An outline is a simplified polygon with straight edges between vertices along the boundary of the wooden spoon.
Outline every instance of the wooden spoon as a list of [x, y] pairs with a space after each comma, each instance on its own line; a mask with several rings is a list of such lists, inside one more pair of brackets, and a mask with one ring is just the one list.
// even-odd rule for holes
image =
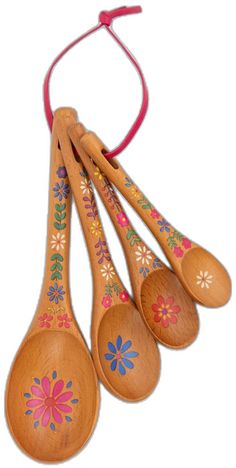
[[92, 353], [96, 369], [101, 380], [108, 390], [118, 397], [128, 401], [137, 401], [145, 398], [152, 392], [159, 378], [160, 368], [160, 355], [156, 344], [120, 279], [112, 261], [100, 219], [91, 183], [78, 156], [76, 161], [72, 145], [67, 132], [68, 127], [73, 123], [71, 118], [64, 120], [58, 118], [57, 125], [59, 140], [73, 193], [81, 221], [90, 257], [93, 276], [94, 292], [92, 327]]
[[6, 414], [10, 430], [18, 445], [29, 455], [35, 459], [46, 462], [56, 462], [62, 461], [73, 455], [82, 448], [92, 434], [98, 416], [99, 400], [98, 382], [91, 356], [75, 320], [71, 305], [68, 276], [68, 265], [71, 200], [70, 188], [54, 125], [52, 139], [47, 250], [45, 274], [40, 299], [35, 316], [28, 332], [15, 358], [8, 380], [6, 395]]
[[81, 145], [100, 169], [118, 189], [140, 216], [155, 236], [180, 280], [185, 288], [194, 300], [208, 307], [218, 307], [223, 305], [229, 300], [231, 293], [231, 281], [227, 272], [221, 263], [210, 253], [206, 250], [190, 240], [172, 226], [166, 220], [154, 207], [139, 189], [123, 169], [118, 161], [113, 159], [109, 161], [103, 156], [106, 149], [103, 144], [94, 133], [88, 132], [81, 139]]
[[113, 188], [104, 174], [100, 172], [98, 168], [81, 147], [80, 140], [80, 135], [84, 134], [82, 125], [78, 124], [71, 127], [68, 132], [73, 143], [82, 161], [101, 197], [105, 205], [119, 237], [122, 243], [129, 270], [135, 301], [146, 323], [156, 339], [168, 346], [175, 348], [181, 348], [187, 346], [194, 340], [198, 333], [199, 327], [199, 322], [197, 312], [194, 304], [191, 299], [174, 273], [161, 262], [157, 257], [141, 239], [131, 224]]

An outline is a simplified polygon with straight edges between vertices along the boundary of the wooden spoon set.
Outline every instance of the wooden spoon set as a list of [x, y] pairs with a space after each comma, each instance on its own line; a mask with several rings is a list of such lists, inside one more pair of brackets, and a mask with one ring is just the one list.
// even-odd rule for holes
[[[98, 378], [112, 394], [124, 400], [132, 402], [144, 399], [152, 392], [158, 382], [160, 371], [160, 355], [156, 340], [170, 348], [182, 348], [192, 343], [198, 334], [199, 322], [194, 301], [209, 307], [223, 306], [228, 300], [231, 292], [231, 283], [227, 272], [218, 260], [203, 248], [194, 243], [170, 225], [138, 188], [116, 160], [108, 161], [104, 155], [106, 149], [96, 135], [87, 131], [83, 125], [77, 122], [76, 112], [68, 107], [55, 111], [52, 132], [47, 251], [44, 281], [37, 310], [29, 330], [15, 358], [8, 381], [6, 396], [6, 414], [11, 433], [21, 448], [34, 459], [51, 462], [65, 460], [80, 450], [92, 434], [98, 417], [99, 401]], [[87, 244], [93, 277], [92, 358], [78, 326], [71, 305], [68, 275], [68, 264], [70, 237], [71, 194], [73, 194]], [[92, 182], [96, 188], [109, 214], [121, 241], [129, 270], [134, 299], [130, 298], [114, 266], [100, 219], [93, 189]], [[138, 213], [157, 239], [173, 269], [169, 269], [144, 242], [131, 224], [111, 183], [116, 187]]]
[[[148, 91], [141, 69], [133, 56], [110, 27], [113, 19], [125, 15], [142, 12], [140, 6], [132, 6], [101, 12], [99, 16], [99, 24], [75, 40], [58, 55], [49, 69], [44, 82], [44, 99], [46, 116], [52, 133], [47, 248], [44, 279], [37, 310], [27, 334], [17, 353], [9, 375], [6, 393], [6, 414], [9, 427], [14, 439], [24, 452], [36, 460], [51, 462], [62, 461], [72, 456], [84, 446], [92, 434], [97, 420], [100, 400], [98, 378], [110, 392], [120, 399], [131, 402], [143, 400], [154, 390], [160, 376], [160, 356], [157, 341], [171, 348], [183, 348], [191, 344], [198, 334], [199, 320], [194, 301], [209, 307], [219, 307], [227, 302], [231, 293], [231, 284], [229, 276], [225, 269], [214, 256], [190, 240], [167, 221], [144, 195], [116, 160], [111, 158], [125, 148], [139, 128], [147, 111]], [[143, 92], [143, 102], [137, 119], [120, 145], [110, 153], [95, 134], [87, 131], [77, 120], [76, 110], [64, 107], [52, 113], [49, 95], [49, 80], [54, 67], [67, 51], [90, 34], [98, 31], [101, 27], [105, 28], [129, 58], [140, 75]], [[93, 279], [92, 348], [91, 355], [77, 323], [71, 305], [68, 270], [69, 262], [71, 195], [73, 195], [80, 218], [90, 258]], [[110, 253], [98, 211], [92, 182], [103, 201], [122, 244], [129, 271], [134, 300], [130, 297], [117, 272]], [[143, 220], [158, 241], [173, 270], [164, 264], [140, 237], [128, 218], [112, 183], [117, 188]]]

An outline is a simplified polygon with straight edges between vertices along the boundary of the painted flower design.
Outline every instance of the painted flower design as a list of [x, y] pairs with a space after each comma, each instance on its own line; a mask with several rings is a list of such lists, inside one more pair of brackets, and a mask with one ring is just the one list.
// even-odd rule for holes
[[174, 253], [177, 258], [179, 258], [183, 257], [184, 253], [184, 252], [181, 248], [176, 246], [175, 248], [174, 246]]
[[160, 214], [156, 209], [152, 209], [150, 213], [150, 216], [154, 219], [158, 219], [160, 218]]
[[158, 225], [162, 227], [160, 227], [160, 232], [170, 232], [170, 225], [165, 218], [162, 218], [162, 219], [158, 221]]
[[146, 267], [142, 267], [139, 269], [139, 273], [143, 275], [144, 278], [146, 278], [150, 271], [149, 268]]
[[135, 254], [137, 256], [136, 261], [140, 261], [143, 265], [145, 264], [149, 265], [150, 261], [151, 259], [152, 261], [151, 251], [146, 248], [146, 246], [140, 247], [142, 246], [138, 246], [136, 251]]
[[25, 393], [23, 397], [27, 398], [26, 406], [28, 409], [24, 412], [28, 416], [33, 415], [34, 427], [36, 428], [40, 425], [45, 428], [49, 425], [51, 430], [56, 431], [55, 423], [61, 424], [65, 421], [70, 422], [73, 420], [69, 414], [73, 412], [71, 404], [73, 405], [78, 403], [78, 399], [73, 397], [73, 392], [67, 389], [72, 388], [72, 383], [70, 380], [67, 384], [62, 380], [57, 380], [57, 374], [55, 370], [52, 374], [52, 381], [45, 375], [41, 380], [38, 378], [34, 378], [34, 383], [30, 388], [31, 393]]
[[112, 279], [115, 274], [113, 266], [109, 263], [108, 264], [103, 266], [104, 267], [100, 270], [101, 272], [103, 277], [107, 280]]
[[176, 305], [173, 297], [167, 297], [167, 299], [164, 299], [163, 296], [158, 296], [157, 299], [156, 303], [152, 305], [152, 309], [155, 314], [154, 317], [154, 321], [156, 322], [160, 322], [161, 325], [165, 328], [166, 328], [171, 324], [176, 324], [177, 322], [177, 315], [181, 310], [180, 306]]
[[119, 224], [123, 227], [128, 226], [129, 224], [129, 220], [127, 216], [124, 212], [120, 212], [120, 213], [116, 215], [118, 223]]
[[122, 302], [127, 302], [129, 299], [129, 295], [127, 291], [125, 290], [121, 291], [119, 294], [119, 298], [120, 298]]
[[196, 284], [200, 286], [202, 287], [200, 288], [205, 288], [209, 289], [209, 288], [213, 281], [213, 276], [211, 275], [209, 275], [208, 271], [202, 272], [204, 271], [200, 271], [199, 273], [200, 274], [196, 276], [197, 280]]
[[131, 190], [132, 198], [136, 198], [140, 196], [141, 196], [140, 192], [137, 187], [132, 187]]
[[51, 328], [51, 321], [53, 320], [53, 316], [49, 314], [45, 313], [44, 314], [38, 317], [39, 322], [39, 326], [42, 328]]
[[69, 327], [70, 329], [72, 320], [68, 315], [68, 314], [64, 313], [66, 314], [61, 315], [57, 317], [58, 319], [58, 327], [61, 328], [63, 327], [68, 329]]
[[97, 236], [101, 234], [102, 230], [102, 227], [100, 222], [96, 221], [91, 224], [90, 230], [92, 234], [93, 235]]
[[162, 268], [162, 264], [161, 260], [157, 257], [156, 257], [153, 262], [153, 267], [154, 269], [158, 268]]
[[110, 295], [105, 295], [102, 300], [102, 304], [105, 308], [109, 308], [110, 307], [112, 303], [112, 299]]
[[105, 177], [104, 176], [99, 167], [96, 166], [94, 173], [95, 176], [100, 180], [101, 180]]
[[191, 248], [192, 245], [190, 240], [187, 238], [183, 238], [182, 242], [182, 246], [187, 250], [187, 249]]
[[66, 178], [67, 176], [67, 172], [65, 166], [62, 166], [58, 168], [57, 172], [56, 172], [59, 178]]
[[88, 193], [92, 192], [92, 188], [91, 181], [86, 178], [85, 177], [83, 181], [81, 181], [80, 189], [81, 189], [83, 194], [90, 194]]
[[130, 360], [139, 356], [139, 352], [131, 351], [130, 349], [132, 345], [131, 339], [122, 344], [122, 340], [121, 336], [118, 336], [116, 342], [116, 347], [112, 342], [108, 342], [108, 349], [111, 353], [106, 353], [104, 356], [106, 360], [111, 361], [110, 367], [112, 371], [118, 370], [118, 371], [122, 376], [126, 374], [126, 369], [133, 369], [135, 364]]
[[60, 249], [64, 249], [64, 244], [66, 243], [65, 236], [64, 234], [57, 233], [56, 235], [52, 234], [52, 240], [50, 241], [51, 245], [51, 248], [56, 250], [59, 251]]
[[63, 179], [60, 183], [56, 182], [55, 186], [53, 189], [54, 193], [54, 197], [59, 199], [59, 201], [62, 201], [63, 198], [67, 199], [70, 192], [70, 189], [69, 184], [66, 184]]
[[60, 288], [56, 282], [54, 285], [55, 286], [50, 286], [47, 295], [49, 296], [49, 300], [52, 302], [56, 302], [54, 303], [56, 304], [60, 303], [58, 302], [64, 300], [63, 296], [65, 293], [64, 289], [63, 291], [63, 286], [60, 286]]

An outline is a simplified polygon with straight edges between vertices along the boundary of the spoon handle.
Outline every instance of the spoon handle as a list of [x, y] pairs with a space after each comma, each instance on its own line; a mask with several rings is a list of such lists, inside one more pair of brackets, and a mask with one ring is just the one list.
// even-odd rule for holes
[[70, 235], [71, 201], [71, 192], [68, 178], [60, 150], [58, 146], [58, 138], [56, 134], [56, 126], [54, 123], [52, 134], [49, 194], [48, 223], [47, 230], [47, 242], [45, 266], [44, 278], [38, 306], [34, 321], [34, 327], [53, 329], [64, 328], [72, 321], [70, 310], [70, 296], [68, 270]]
[[[96, 201], [90, 179], [79, 157], [75, 155], [67, 130], [73, 124], [75, 124], [75, 119], [57, 119], [57, 126], [59, 139], [62, 150], [64, 162], [66, 167], [76, 205], [78, 211], [89, 253], [92, 270], [95, 293], [95, 297], [101, 302], [105, 309], [111, 306], [111, 301], [115, 305], [130, 299], [121, 281], [113, 263], [100, 218]], [[82, 134], [86, 131], [81, 127]]]
[[135, 230], [127, 216], [119, 198], [109, 180], [99, 169], [97, 165], [81, 149], [79, 141], [79, 137], [82, 133], [81, 128], [81, 123], [71, 127], [68, 131], [70, 137], [77, 151], [80, 155], [82, 161], [107, 210], [122, 244], [127, 261], [134, 293], [136, 298], [140, 298], [140, 291], [143, 281], [150, 273], [158, 268], [162, 269], [166, 267], [147, 246], [139, 236]]
[[159, 212], [135, 184], [122, 167], [116, 158], [108, 161], [103, 154], [106, 149], [103, 144], [95, 134], [91, 132], [87, 132], [81, 139], [81, 145], [101, 170], [117, 188], [144, 221], [158, 241], [170, 262], [177, 270], [186, 252], [198, 246], [191, 241], [180, 232], [173, 227]]

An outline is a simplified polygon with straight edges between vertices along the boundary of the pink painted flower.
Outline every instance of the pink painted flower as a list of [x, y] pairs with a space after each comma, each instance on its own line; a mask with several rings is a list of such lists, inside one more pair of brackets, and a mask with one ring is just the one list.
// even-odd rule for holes
[[119, 297], [120, 298], [122, 302], [127, 302], [129, 299], [129, 295], [127, 291], [125, 290], [124, 290], [120, 292]]
[[163, 296], [158, 296], [157, 299], [156, 303], [152, 305], [152, 309], [154, 313], [155, 311], [154, 320], [156, 322], [160, 322], [161, 325], [165, 328], [169, 327], [169, 323], [174, 324], [178, 323], [177, 322], [177, 315], [181, 310], [180, 306], [174, 304], [175, 301], [173, 297], [169, 297], [166, 299], [163, 298]]
[[179, 247], [175, 247], [174, 249], [174, 253], [176, 257], [183, 257], [184, 253], [182, 249]]
[[102, 304], [105, 308], [109, 308], [111, 306], [112, 302], [111, 296], [107, 295], [103, 297]]
[[152, 209], [150, 213], [151, 217], [155, 219], [159, 219], [160, 218], [160, 214], [156, 209]]
[[187, 249], [191, 248], [191, 241], [187, 238], [183, 238], [182, 243], [183, 247], [187, 250]]
[[123, 227], [127, 226], [129, 223], [129, 221], [127, 215], [123, 212], [119, 212], [121, 213], [117, 214], [117, 219], [119, 224]]
[[66, 328], [70, 328], [72, 320], [68, 315], [69, 314], [65, 314], [58, 316], [58, 327], [62, 328], [62, 327]]
[[39, 326], [42, 328], [49, 328], [51, 327], [51, 323], [49, 323], [53, 320], [53, 316], [46, 313], [44, 313], [41, 317], [40, 315], [38, 319], [39, 321]]
[[[31, 385], [31, 394], [37, 398], [30, 399], [26, 402], [26, 406], [33, 411], [33, 418], [36, 422], [41, 420], [42, 427], [46, 427], [52, 418], [56, 423], [61, 424], [63, 421], [62, 415], [63, 413], [67, 414], [72, 412], [72, 407], [64, 403], [69, 401], [73, 395], [73, 391], [67, 391], [63, 393], [62, 392], [65, 385], [63, 380], [58, 380], [52, 387], [49, 378], [45, 376], [42, 379], [40, 385], [40, 380], [36, 379], [39, 383], [39, 385]], [[72, 403], [77, 401], [79, 400], [73, 400]]]

